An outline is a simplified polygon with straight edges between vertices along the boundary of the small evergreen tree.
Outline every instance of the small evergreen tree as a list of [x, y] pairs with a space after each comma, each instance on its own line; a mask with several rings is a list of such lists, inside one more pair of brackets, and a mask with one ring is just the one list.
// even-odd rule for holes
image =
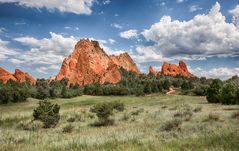
[[60, 120], [59, 109], [60, 111], [60, 106], [57, 104], [53, 104], [50, 102], [46, 100], [42, 100], [44, 101], [39, 101], [39, 103], [38, 107], [34, 109], [33, 114], [34, 120], [39, 120], [44, 123], [44, 128], [48, 128], [55, 127], [59, 121]]

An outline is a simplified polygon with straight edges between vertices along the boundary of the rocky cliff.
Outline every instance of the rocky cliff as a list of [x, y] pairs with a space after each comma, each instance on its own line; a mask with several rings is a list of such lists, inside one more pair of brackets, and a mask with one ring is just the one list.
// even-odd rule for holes
[[155, 71], [150, 65], [149, 74], [159, 75], [160, 74], [170, 76], [175, 76], [179, 75], [181, 76], [190, 77], [195, 76], [189, 72], [187, 66], [184, 62], [185, 61], [180, 60], [179, 63], [179, 65], [173, 64], [167, 63], [169, 62], [164, 62], [161, 69], [161, 72], [155, 72]]
[[98, 41], [93, 41], [86, 39], [81, 39], [75, 46], [73, 53], [68, 56], [63, 62], [60, 71], [56, 77], [56, 80], [60, 80], [63, 78], [69, 79], [69, 83], [77, 83], [81, 85], [91, 84], [96, 82], [103, 83], [107, 82], [112, 83], [118, 83], [121, 79], [121, 74], [119, 68], [121, 67], [128, 71], [132, 71], [137, 73], [141, 73], [136, 66], [133, 61], [127, 53], [122, 54], [118, 56], [108, 56], [104, 51], [99, 45]]
[[149, 75], [153, 75], [156, 76], [158, 74], [153, 67], [154, 66], [150, 66], [149, 69]]
[[36, 80], [31, 76], [27, 73], [24, 72], [19, 69], [16, 69], [14, 74], [12, 74], [4, 69], [0, 67], [0, 80], [2, 80], [5, 84], [8, 80], [12, 79], [11, 80], [20, 82], [20, 83], [24, 82], [28, 82], [32, 84], [35, 84], [36, 82]]
[[110, 56], [110, 57], [116, 65], [125, 69], [125, 70], [129, 72], [133, 72], [137, 74], [140, 74], [140, 71], [132, 59], [129, 55], [128, 53], [124, 53], [122, 54], [121, 54], [117, 56], [114, 55]]
[[13, 75], [16, 79], [17, 81], [21, 83], [24, 82], [28, 82], [32, 84], [35, 84], [36, 82], [36, 80], [31, 76], [27, 73], [24, 72], [19, 69], [16, 69], [14, 74]]
[[2, 80], [5, 84], [8, 80], [12, 79], [10, 80], [17, 81], [15, 77], [10, 73], [4, 69], [0, 67], [0, 80]]

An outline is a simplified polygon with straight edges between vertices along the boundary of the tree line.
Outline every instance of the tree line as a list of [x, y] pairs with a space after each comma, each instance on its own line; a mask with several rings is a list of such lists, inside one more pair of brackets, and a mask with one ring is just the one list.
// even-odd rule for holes
[[184, 95], [189, 95], [206, 96], [209, 103], [237, 104], [239, 104], [239, 78], [235, 76], [228, 80], [224, 81], [217, 79], [207, 79], [204, 77], [200, 78], [194, 77], [187, 78], [189, 77], [176, 76], [176, 77], [160, 75], [155, 76], [153, 75], [147, 75], [145, 74], [137, 75], [131, 72], [128, 72], [121, 68], [122, 77], [120, 82], [116, 84], [106, 83], [103, 84], [95, 83], [83, 86], [76, 84], [68, 85], [68, 79], [63, 79], [59, 81], [54, 80], [50, 82], [44, 79], [38, 79], [35, 85], [31, 85], [28, 83], [20, 83], [10, 80], [5, 84], [2, 82], [0, 82], [0, 103], [5, 104], [11, 102], [15, 103], [24, 101], [30, 97], [40, 99], [53, 98], [70, 98], [83, 95], [83, 94], [90, 95], [97, 95], [104, 96], [115, 95], [119, 96], [128, 95], [132, 95], [141, 96], [154, 93], [164, 93], [168, 91], [170, 87], [172, 87], [177, 90], [179, 94]]

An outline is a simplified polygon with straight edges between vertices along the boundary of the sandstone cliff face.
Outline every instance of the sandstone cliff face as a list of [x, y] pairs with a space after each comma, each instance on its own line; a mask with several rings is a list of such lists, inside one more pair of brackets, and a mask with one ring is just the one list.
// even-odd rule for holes
[[174, 64], [170, 64], [166, 62], [163, 63], [165, 64], [163, 64], [161, 73], [164, 75], [173, 76], [182, 75], [180, 76], [191, 77], [194, 75], [190, 73], [187, 68], [187, 66], [182, 60], [180, 61], [179, 62], [179, 66], [178, 66]]
[[168, 62], [164, 62], [162, 66], [161, 72], [158, 72], [158, 73], [151, 67], [153, 66], [150, 66], [149, 73], [150, 75], [150, 73], [156, 75], [162, 74], [163, 75], [171, 76], [175, 76], [179, 75], [187, 77], [191, 77], [194, 75], [192, 74], [188, 71], [187, 65], [181, 60], [180, 62], [179, 60], [179, 65], [173, 64], [169, 64]]
[[157, 74], [158, 73], [154, 70], [153, 66], [150, 66], [149, 69], [149, 75], [152, 75], [156, 76]]
[[36, 82], [36, 80], [31, 76], [29, 74], [22, 71], [18, 69], [16, 69], [14, 74], [12, 74], [0, 67], [0, 80], [2, 80], [5, 84], [8, 80], [12, 79], [10, 80], [21, 82], [19, 83], [25, 82], [29, 82], [31, 84], [35, 84]]
[[132, 59], [129, 55], [128, 53], [124, 53], [122, 54], [121, 54], [118, 56], [113, 55], [111, 56], [110, 57], [116, 65], [123, 68], [127, 71], [129, 72], [133, 72], [137, 74], [140, 74], [140, 71]]
[[121, 74], [118, 67], [123, 67], [125, 70], [140, 73], [137, 67], [133, 61], [127, 53], [122, 54], [118, 56], [108, 56], [104, 51], [99, 45], [98, 41], [91, 41], [87, 39], [81, 39], [76, 45], [73, 53], [64, 59], [62, 66], [59, 73], [56, 77], [56, 80], [60, 80], [63, 78], [69, 79], [69, 83], [77, 83], [81, 85], [84, 85], [98, 82], [101, 83], [109, 82], [110, 83], [118, 83], [121, 79]]
[[31, 76], [27, 73], [24, 72], [19, 69], [16, 69], [14, 75], [13, 75], [17, 80], [17, 81], [21, 83], [24, 82], [28, 82], [32, 84], [35, 84], [36, 82], [36, 80]]
[[17, 81], [15, 77], [10, 73], [4, 69], [0, 67], [0, 80], [2, 80], [5, 84], [8, 80], [12, 79], [10, 80]]

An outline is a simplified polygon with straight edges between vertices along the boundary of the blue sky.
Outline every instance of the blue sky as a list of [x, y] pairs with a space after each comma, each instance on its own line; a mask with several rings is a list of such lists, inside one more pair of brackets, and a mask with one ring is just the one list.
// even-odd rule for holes
[[82, 38], [89, 38], [98, 40], [107, 53], [112, 54], [118, 54], [125, 51], [129, 53], [138, 65], [142, 72], [148, 72], [149, 65], [153, 65], [158, 71], [164, 60], [177, 64], [180, 59], [185, 60], [194, 75], [225, 79], [233, 75], [239, 75], [239, 26], [237, 18], [239, 15], [239, 0], [129, 0], [53, 0], [49, 1], [19, 0], [0, 0], [0, 66], [14, 73], [14, 68], [19, 68], [38, 78], [47, 78], [57, 74], [61, 65], [63, 58], [69, 55], [73, 50], [74, 44]]

